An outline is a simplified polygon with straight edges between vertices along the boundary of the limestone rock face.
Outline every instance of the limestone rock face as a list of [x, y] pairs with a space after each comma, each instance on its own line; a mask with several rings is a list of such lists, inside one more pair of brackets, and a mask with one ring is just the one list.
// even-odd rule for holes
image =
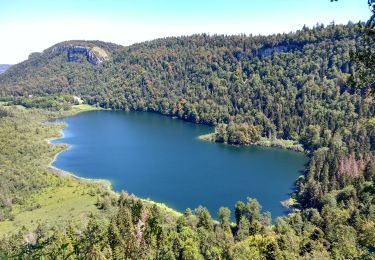
[[108, 59], [109, 56], [105, 50], [99, 47], [89, 47], [70, 44], [66, 44], [66, 45], [57, 46], [52, 49], [52, 54], [60, 54], [66, 52], [67, 54], [67, 58], [68, 62], [77, 62], [79, 59], [79, 55], [81, 55], [85, 56], [88, 62], [94, 65], [99, 65]]
[[260, 55], [263, 58], [270, 56], [275, 52], [286, 52], [290, 50], [290, 47], [288, 46], [280, 45], [282, 46], [277, 46], [273, 47], [265, 48], [261, 50]]

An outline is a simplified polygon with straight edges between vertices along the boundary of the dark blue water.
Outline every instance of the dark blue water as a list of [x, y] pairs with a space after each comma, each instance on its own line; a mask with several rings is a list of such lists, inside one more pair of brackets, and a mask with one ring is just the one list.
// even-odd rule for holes
[[63, 138], [54, 142], [70, 144], [70, 149], [60, 154], [54, 163], [56, 167], [72, 172], [81, 177], [107, 179], [111, 181], [115, 190], [119, 191], [125, 190], [140, 197], [147, 198], [164, 203], [171, 207], [181, 211], [203, 205], [215, 216], [220, 206], [226, 206], [233, 210], [235, 202], [250, 197], [256, 198], [262, 205], [264, 211], [270, 211], [273, 217], [281, 215], [286, 211], [281, 205], [280, 201], [287, 199], [295, 180], [303, 169], [307, 158], [302, 154], [285, 150], [253, 146], [249, 147], [239, 147], [202, 141], [196, 139], [200, 135], [214, 131], [212, 127], [185, 122], [156, 114], [139, 112], [105, 111], [93, 111], [62, 119], [69, 126], [65, 129]]

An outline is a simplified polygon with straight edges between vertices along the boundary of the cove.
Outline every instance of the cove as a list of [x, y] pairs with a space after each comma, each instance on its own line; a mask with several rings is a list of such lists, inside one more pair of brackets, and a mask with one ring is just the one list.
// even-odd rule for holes
[[69, 149], [59, 154], [52, 165], [81, 177], [104, 179], [110, 180], [115, 191], [125, 190], [138, 196], [163, 203], [182, 212], [187, 208], [193, 209], [200, 205], [206, 206], [213, 216], [217, 216], [218, 209], [222, 206], [229, 207], [234, 215], [233, 210], [236, 201], [241, 200], [245, 201], [247, 197], [256, 198], [262, 206], [262, 211], [270, 211], [273, 218], [286, 213], [280, 202], [288, 198], [294, 182], [301, 173], [307, 160], [303, 154], [286, 150], [254, 146], [235, 146], [201, 141], [196, 137], [213, 131], [213, 127], [190, 123], [153, 113], [113, 111], [91, 111], [58, 120], [69, 124], [63, 131], [63, 137], [53, 142], [70, 144]]

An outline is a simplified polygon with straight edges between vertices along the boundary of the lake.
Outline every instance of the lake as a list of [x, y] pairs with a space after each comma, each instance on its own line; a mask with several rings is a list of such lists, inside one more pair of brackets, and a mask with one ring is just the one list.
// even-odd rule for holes
[[285, 210], [279, 201], [287, 199], [294, 182], [301, 173], [307, 160], [303, 154], [281, 149], [252, 146], [235, 146], [201, 141], [196, 137], [213, 131], [213, 127], [190, 123], [153, 113], [113, 111], [90, 111], [59, 120], [67, 123], [68, 127], [63, 130], [64, 137], [53, 142], [70, 144], [69, 149], [59, 154], [53, 165], [82, 177], [105, 179], [110, 180], [115, 191], [125, 190], [138, 196], [163, 203], [182, 212], [187, 208], [193, 209], [200, 205], [207, 207], [213, 216], [217, 216], [218, 209], [222, 206], [230, 207], [234, 217], [234, 204], [239, 200], [245, 201], [247, 197], [254, 197], [261, 203], [263, 211], [270, 211], [273, 217], [285, 214]]

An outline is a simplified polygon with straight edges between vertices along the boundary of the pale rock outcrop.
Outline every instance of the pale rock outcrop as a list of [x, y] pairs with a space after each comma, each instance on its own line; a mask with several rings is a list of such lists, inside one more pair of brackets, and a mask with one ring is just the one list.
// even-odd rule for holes
[[109, 58], [109, 56], [105, 50], [101, 48], [94, 46], [96, 47], [89, 47], [70, 44], [65, 44], [67, 45], [62, 45], [54, 47], [52, 50], [52, 54], [60, 54], [66, 52], [67, 54], [67, 58], [68, 62], [74, 62], [78, 61], [79, 57], [77, 56], [80, 54], [85, 56], [88, 62], [94, 65], [99, 65], [105, 61]]

